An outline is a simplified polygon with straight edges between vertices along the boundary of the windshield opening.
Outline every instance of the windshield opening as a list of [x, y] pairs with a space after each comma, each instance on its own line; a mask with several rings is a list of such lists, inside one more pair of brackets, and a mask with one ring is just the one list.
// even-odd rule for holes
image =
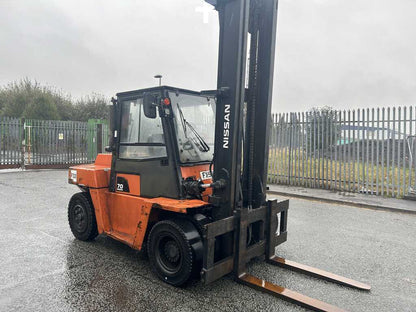
[[214, 151], [215, 123], [215, 99], [212, 97], [170, 92], [169, 94], [175, 118], [175, 130], [178, 143], [180, 160], [182, 163], [199, 162], [208, 162], [212, 160]]

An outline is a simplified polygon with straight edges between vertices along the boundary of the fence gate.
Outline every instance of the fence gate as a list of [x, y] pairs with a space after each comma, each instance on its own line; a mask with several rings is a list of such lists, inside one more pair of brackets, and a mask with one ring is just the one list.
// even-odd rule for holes
[[29, 169], [42, 168], [65, 168], [71, 165], [93, 162], [97, 154], [104, 151], [105, 146], [108, 144], [108, 127], [106, 121], [100, 120], [91, 120], [87, 122], [62, 121], [50, 120], [28, 120], [7, 117], [0, 119], [0, 168], [18, 168], [20, 167]]
[[22, 124], [20, 119], [5, 117], [0, 117], [0, 169], [11, 168], [17, 168], [21, 166], [22, 160], [22, 148], [21, 144], [23, 137]]

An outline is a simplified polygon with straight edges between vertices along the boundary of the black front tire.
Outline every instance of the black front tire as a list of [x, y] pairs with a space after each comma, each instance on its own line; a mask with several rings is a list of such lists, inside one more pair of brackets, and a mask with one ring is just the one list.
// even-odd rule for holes
[[150, 232], [147, 244], [148, 254], [151, 267], [155, 274], [163, 281], [174, 286], [182, 286], [191, 278], [195, 269], [198, 269], [201, 256], [202, 244], [199, 234], [191, 222], [184, 220], [164, 220], [155, 224]]
[[98, 234], [95, 212], [89, 193], [85, 192], [81, 192], [73, 195], [69, 203], [68, 208], [68, 219], [71, 230], [74, 236], [78, 239], [84, 241], [89, 241], [94, 239]]

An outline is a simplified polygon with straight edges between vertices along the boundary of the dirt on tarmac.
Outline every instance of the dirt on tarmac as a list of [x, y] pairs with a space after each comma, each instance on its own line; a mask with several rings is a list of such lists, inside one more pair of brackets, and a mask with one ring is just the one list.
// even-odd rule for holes
[[[197, 281], [184, 288], [174, 288], [158, 280], [152, 273], [145, 255], [105, 236], [99, 236], [95, 241], [87, 243], [75, 240], [69, 228], [67, 220], [67, 205], [71, 196], [79, 190], [75, 186], [67, 184], [67, 170], [61, 170], [0, 173], [0, 311], [270, 311], [305, 311], [304, 309], [236, 283], [228, 276], [206, 287]], [[248, 268], [250, 273], [314, 298], [322, 300], [349, 311], [416, 311], [416, 215], [362, 209], [297, 199], [290, 201], [288, 228], [288, 240], [276, 250], [280, 256], [370, 284], [373, 288], [369, 293], [351, 289], [272, 266], [260, 261], [253, 261]]]

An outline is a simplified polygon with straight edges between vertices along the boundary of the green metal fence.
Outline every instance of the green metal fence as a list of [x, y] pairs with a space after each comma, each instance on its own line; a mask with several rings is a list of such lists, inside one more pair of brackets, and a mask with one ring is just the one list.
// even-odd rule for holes
[[0, 168], [16, 168], [20, 167], [22, 160], [22, 148], [21, 144], [23, 136], [22, 120], [20, 119], [5, 117], [0, 117]]
[[97, 154], [104, 151], [105, 146], [108, 145], [108, 136], [109, 132], [107, 122], [103, 120], [90, 120], [87, 122], [44, 120], [28, 120], [4, 117], [0, 119], [0, 168], [14, 168], [18, 167], [27, 168], [55, 168], [66, 167], [70, 165], [93, 162]]

